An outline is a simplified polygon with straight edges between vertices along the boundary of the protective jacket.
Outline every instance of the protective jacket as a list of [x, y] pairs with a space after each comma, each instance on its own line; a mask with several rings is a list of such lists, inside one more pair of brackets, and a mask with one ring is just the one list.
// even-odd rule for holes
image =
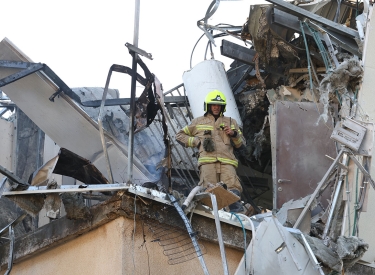
[[[214, 163], [218, 161], [224, 164], [228, 164], [238, 167], [238, 162], [233, 152], [233, 146], [239, 148], [245, 142], [242, 134], [235, 119], [229, 117], [221, 116], [215, 121], [215, 117], [211, 113], [206, 113], [204, 116], [193, 119], [190, 125], [186, 126], [176, 134], [176, 139], [178, 142], [186, 147], [198, 147], [199, 149], [198, 167], [208, 163]], [[204, 138], [212, 138], [215, 145], [215, 150], [212, 152], [205, 151], [203, 147]], [[225, 126], [229, 126], [235, 132], [235, 136], [231, 137], [226, 134], [223, 129]]]

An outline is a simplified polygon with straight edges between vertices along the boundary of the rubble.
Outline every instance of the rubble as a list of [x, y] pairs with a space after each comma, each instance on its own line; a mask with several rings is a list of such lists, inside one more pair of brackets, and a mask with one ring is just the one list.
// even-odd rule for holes
[[[360, 238], [358, 227], [359, 215], [367, 201], [370, 187], [375, 188], [369, 169], [374, 139], [374, 126], [369, 117], [358, 103], [364, 79], [364, 38], [362, 32], [369, 37], [371, 29], [362, 25], [369, 14], [354, 17], [354, 12], [366, 12], [373, 3], [367, 2], [357, 8], [349, 1], [337, 4], [333, 1], [287, 2], [279, 0], [270, 0], [268, 5], [251, 5], [249, 17], [240, 30], [231, 32], [220, 26], [212, 27], [206, 21], [212, 14], [197, 22], [212, 44], [214, 39], [213, 30], [220, 30], [245, 42], [245, 47], [223, 40], [221, 53], [235, 60], [228, 71], [229, 90], [238, 104], [247, 146], [237, 153], [243, 170], [253, 173], [252, 179], [246, 174], [240, 175], [247, 178], [252, 193], [243, 195], [255, 213], [264, 206], [254, 204], [258, 186], [252, 183], [253, 179], [269, 177], [272, 194], [272, 212], [243, 218], [240, 222], [245, 233], [243, 222], [251, 229], [253, 240], [245, 245], [246, 252], [235, 274], [273, 273], [292, 274], [304, 271], [314, 274], [330, 274], [350, 270], [367, 252], [373, 241]], [[81, 182], [77, 188], [84, 189], [90, 184], [100, 184], [99, 194], [112, 195], [108, 190], [115, 190], [119, 196], [133, 194], [134, 204], [127, 203], [126, 209], [115, 208], [119, 211], [112, 215], [136, 213], [141, 200], [148, 212], [150, 203], [141, 198], [137, 201], [138, 192], [125, 185], [125, 163], [127, 163], [127, 146], [132, 143], [131, 132], [136, 133], [134, 144], [138, 149], [134, 151], [135, 186], [147, 188], [141, 196], [167, 204], [181, 205], [194, 186], [198, 171], [193, 161], [199, 152], [177, 148], [173, 142], [175, 132], [191, 120], [189, 107], [201, 109], [190, 96], [167, 103], [158, 81], [141, 63], [147, 77], [132, 75], [146, 88], [135, 105], [135, 121], [130, 128], [133, 107], [125, 106], [117, 91], [99, 88], [71, 88], [63, 86], [65, 94], [58, 97], [60, 90], [52, 89], [48, 78], [19, 79], [23, 84], [8, 87], [8, 95], [31, 115], [61, 146], [59, 154], [44, 165], [36, 167], [29, 181], [30, 187], [21, 179], [5, 194], [30, 215], [36, 216], [44, 205], [49, 219], [59, 219], [62, 200], [67, 219], [90, 222], [95, 214], [89, 204], [91, 193], [85, 195], [80, 192], [58, 192], [62, 187], [54, 181], [52, 174], [69, 176]], [[218, 225], [223, 218], [216, 213], [215, 207], [228, 204], [220, 185], [216, 194], [219, 198], [217, 206], [207, 194], [194, 194], [194, 200], [181, 216], [191, 237], [195, 235], [185, 214], [191, 213], [212, 213]], [[14, 49], [10, 41], [4, 41], [7, 55], [15, 61], [34, 64]], [[18, 137], [36, 143], [37, 127], [24, 127]], [[101, 126], [101, 111], [95, 109], [102, 94], [107, 92], [106, 102], [117, 106], [106, 106]], [[45, 120], [40, 109], [32, 109], [26, 104], [28, 100], [40, 105], [46, 105], [46, 112], [52, 115], [51, 122]], [[37, 187], [49, 194], [14, 195], [17, 190], [35, 191]], [[239, 239], [245, 237], [238, 234], [231, 239], [228, 229], [223, 240], [230, 244], [232, 240], [238, 247]], [[164, 201], [165, 197], [153, 195], [155, 190], [171, 195], [172, 201]], [[196, 228], [205, 232], [201, 235], [212, 238], [212, 234], [200, 224], [195, 224]], [[162, 213], [150, 211], [159, 222], [165, 222]], [[26, 172], [17, 169], [16, 174], [24, 177], [32, 168], [24, 166]], [[185, 75], [186, 88], [190, 83], [193, 69]], [[21, 94], [22, 86], [33, 87], [27, 95]], [[51, 107], [47, 99], [52, 98], [60, 109]], [[60, 117], [68, 110], [65, 120], [57, 127]], [[211, 63], [221, 68], [219, 62], [206, 59], [205, 64]], [[67, 139], [66, 131], [74, 133], [74, 137]], [[354, 171], [360, 171], [362, 176], [354, 178]], [[109, 181], [112, 177], [109, 167], [114, 169], [114, 180]], [[219, 244], [223, 241], [216, 226]], [[130, 68], [122, 67], [121, 72], [129, 72]], [[153, 128], [153, 121], [162, 122]], [[3, 171], [9, 178], [14, 174]], [[102, 144], [96, 139], [100, 133]], [[221, 215], [229, 214], [223, 208]]]
[[337, 240], [337, 253], [342, 260], [344, 269], [346, 269], [352, 267], [363, 255], [368, 249], [369, 245], [360, 238], [353, 236], [345, 237], [347, 236], [339, 236]]
[[343, 97], [350, 98], [352, 102], [355, 100], [355, 96], [359, 89], [363, 74], [363, 69], [359, 61], [355, 58], [349, 58], [351, 59], [346, 59], [336, 68], [331, 72], [330, 72], [321, 80], [320, 85], [318, 89], [320, 93], [320, 100], [324, 105], [324, 109], [320, 117], [326, 122], [328, 118], [327, 116], [329, 104], [333, 100], [337, 100], [341, 103]]
[[308, 243], [314, 254], [317, 258], [320, 261], [326, 266], [333, 270], [338, 272], [342, 272], [342, 262], [336, 252], [334, 251], [330, 248], [325, 245], [322, 240], [314, 237], [310, 237], [309, 235], [305, 235], [305, 237]]
[[91, 218], [91, 214], [89, 209], [85, 204], [82, 193], [63, 193], [61, 196], [62, 201], [67, 214], [66, 215], [67, 219], [78, 220], [88, 220]]

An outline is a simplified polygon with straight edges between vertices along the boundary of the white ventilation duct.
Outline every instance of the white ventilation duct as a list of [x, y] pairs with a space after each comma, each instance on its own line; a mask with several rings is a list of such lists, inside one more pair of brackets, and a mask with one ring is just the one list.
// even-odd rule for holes
[[224, 68], [224, 64], [222, 62], [215, 60], [206, 60], [196, 65], [192, 70], [184, 72], [183, 76], [183, 80], [190, 106], [194, 117], [202, 116], [204, 113], [204, 101], [207, 94], [215, 89], [221, 91], [226, 97], [227, 103], [225, 116], [234, 118], [238, 123], [238, 124], [242, 129], [242, 123], [238, 109]]

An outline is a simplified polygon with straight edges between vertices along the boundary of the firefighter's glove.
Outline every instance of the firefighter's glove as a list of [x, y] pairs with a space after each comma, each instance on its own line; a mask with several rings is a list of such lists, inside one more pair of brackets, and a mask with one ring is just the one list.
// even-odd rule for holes
[[206, 137], [203, 142], [203, 147], [206, 152], [211, 152], [215, 151], [215, 146], [214, 142], [211, 137]]

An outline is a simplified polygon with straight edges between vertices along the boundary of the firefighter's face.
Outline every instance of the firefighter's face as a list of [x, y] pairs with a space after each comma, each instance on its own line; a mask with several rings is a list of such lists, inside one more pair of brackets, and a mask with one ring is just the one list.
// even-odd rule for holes
[[210, 105], [210, 106], [212, 114], [216, 116], [220, 114], [221, 109], [221, 105], [213, 104]]

